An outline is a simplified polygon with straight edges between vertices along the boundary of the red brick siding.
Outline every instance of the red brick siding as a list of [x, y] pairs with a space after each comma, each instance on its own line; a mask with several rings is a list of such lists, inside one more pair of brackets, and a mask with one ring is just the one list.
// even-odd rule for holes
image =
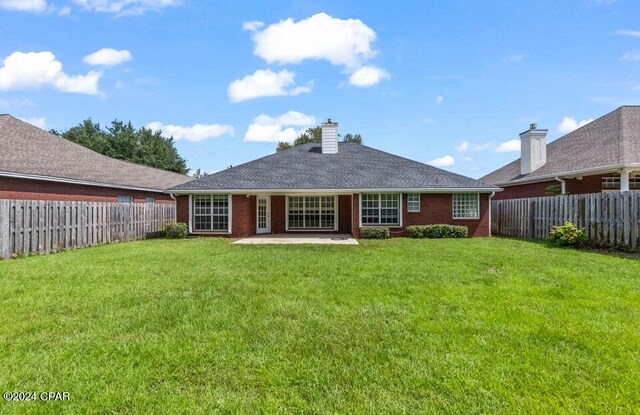
[[[547, 196], [546, 191], [547, 186], [554, 185], [560, 185], [560, 182], [554, 180], [537, 183], [532, 183], [513, 186], [506, 186], [502, 192], [496, 193], [494, 200], [512, 199]], [[579, 194], [598, 193], [602, 191], [602, 177], [619, 177], [619, 173], [609, 173], [611, 174], [585, 176], [581, 179], [565, 179], [566, 187], [565, 191], [569, 194]]]
[[489, 194], [480, 194], [480, 219], [473, 220], [467, 219], [463, 220], [457, 219], [453, 219], [453, 194], [421, 194], [420, 201], [420, 212], [408, 212], [407, 207], [407, 195], [403, 194], [403, 226], [433, 224], [441, 224], [460, 225], [468, 227], [470, 236], [476, 237], [489, 235]]
[[284, 233], [286, 230], [286, 196], [271, 196], [271, 206], [272, 228], [272, 233]]
[[256, 196], [238, 195], [232, 195], [232, 236], [237, 237], [246, 237], [256, 234]]
[[189, 224], [189, 195], [181, 195], [176, 197], [176, 220], [177, 222]]
[[338, 232], [348, 234], [350, 234], [352, 225], [351, 223], [352, 217], [351, 213], [352, 211], [351, 203], [352, 195], [338, 195]]
[[359, 194], [353, 194], [352, 201], [352, 213], [353, 211], [352, 220], [352, 234], [354, 238], [360, 238], [360, 223], [359, 225], [360, 217]]
[[158, 192], [149, 192], [114, 188], [108, 187], [84, 185], [8, 177], [0, 177], [0, 199], [38, 200], [59, 201], [115, 202], [118, 195], [133, 195], [135, 203], [144, 203], [147, 196], [156, 198], [156, 203], [174, 203], [170, 195]]

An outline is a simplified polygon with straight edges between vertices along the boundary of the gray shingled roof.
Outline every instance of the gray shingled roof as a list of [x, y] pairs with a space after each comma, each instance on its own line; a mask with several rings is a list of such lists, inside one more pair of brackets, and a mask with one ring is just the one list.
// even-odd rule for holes
[[463, 189], [495, 189], [494, 187], [470, 178], [358, 144], [340, 142], [338, 154], [322, 154], [320, 144], [310, 143], [243, 164], [170, 189], [177, 191], [249, 190], [272, 189], [292, 190], [319, 189], [438, 189], [458, 188]]
[[640, 162], [640, 106], [623, 106], [548, 144], [547, 149], [547, 164], [527, 175], [520, 175], [520, 159], [514, 161], [479, 179], [485, 182], [497, 185], [506, 184], [515, 180], [529, 180], [533, 181], [537, 178], [544, 179], [551, 176], [561, 175], [566, 173], [613, 166], [621, 166]]
[[118, 160], [105, 156], [8, 115], [0, 115], [0, 174], [5, 173], [40, 176], [106, 185], [162, 190], [193, 180], [190, 176], [175, 173]]

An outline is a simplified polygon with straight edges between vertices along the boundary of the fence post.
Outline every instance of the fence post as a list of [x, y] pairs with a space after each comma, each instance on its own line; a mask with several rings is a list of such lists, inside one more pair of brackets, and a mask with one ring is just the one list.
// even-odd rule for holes
[[0, 200], [0, 258], [9, 258], [11, 254], [10, 251], [10, 204], [9, 200]]

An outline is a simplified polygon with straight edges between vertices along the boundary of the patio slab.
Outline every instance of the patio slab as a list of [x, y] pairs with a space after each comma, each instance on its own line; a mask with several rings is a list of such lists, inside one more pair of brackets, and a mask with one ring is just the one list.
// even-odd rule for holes
[[233, 244], [317, 244], [340, 245], [358, 245], [358, 241], [350, 235], [346, 234], [294, 234], [289, 233], [285, 234], [274, 234], [256, 235], [233, 242]]

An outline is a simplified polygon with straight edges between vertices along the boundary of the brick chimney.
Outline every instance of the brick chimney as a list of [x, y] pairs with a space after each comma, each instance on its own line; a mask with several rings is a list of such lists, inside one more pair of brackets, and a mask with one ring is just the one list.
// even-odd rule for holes
[[520, 134], [521, 146], [521, 158], [520, 162], [521, 166], [521, 174], [523, 175], [531, 173], [546, 164], [546, 137], [548, 130], [544, 129], [538, 129], [536, 124], [531, 124], [529, 130], [525, 131]]
[[332, 120], [328, 118], [328, 121], [322, 124], [322, 154], [334, 154], [338, 153], [338, 123], [330, 121]]

